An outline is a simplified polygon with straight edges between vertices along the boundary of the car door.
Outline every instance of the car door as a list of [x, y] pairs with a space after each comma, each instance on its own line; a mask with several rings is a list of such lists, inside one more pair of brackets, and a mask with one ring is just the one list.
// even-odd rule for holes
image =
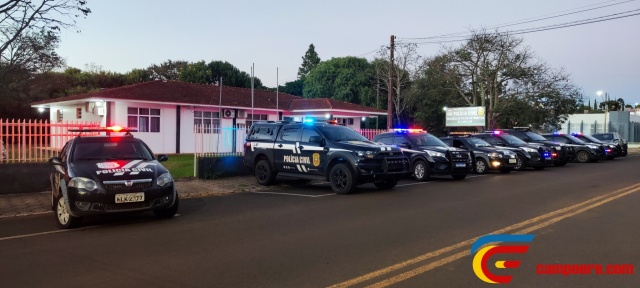
[[52, 194], [52, 208], [54, 204], [54, 199], [59, 196], [61, 181], [64, 181], [68, 164], [68, 154], [71, 141], [68, 141], [65, 145], [61, 151], [58, 156], [61, 160], [63, 165], [56, 165], [52, 167], [52, 172], [50, 175]]
[[299, 164], [302, 171], [302, 173], [317, 174], [321, 174], [321, 167], [326, 167], [326, 153], [318, 140], [323, 138], [313, 127], [303, 127], [301, 137], [298, 148], [300, 153]]
[[402, 148], [410, 149], [412, 148], [411, 145], [407, 139], [403, 136], [396, 136], [398, 135], [394, 136], [394, 144]]
[[296, 125], [292, 125], [288, 126], [284, 126], [280, 131], [278, 135], [274, 149], [275, 161], [276, 170], [280, 172], [287, 172], [302, 173], [302, 170], [299, 165], [300, 157], [299, 147], [302, 128]]

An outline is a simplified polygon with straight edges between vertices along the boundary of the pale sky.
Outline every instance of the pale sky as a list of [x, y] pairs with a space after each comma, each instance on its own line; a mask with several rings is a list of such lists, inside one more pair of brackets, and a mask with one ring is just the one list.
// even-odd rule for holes
[[[67, 61], [67, 65], [83, 69], [88, 62], [100, 65], [106, 70], [124, 73], [134, 68], [143, 68], [168, 60], [207, 61], [220, 60], [229, 62], [249, 74], [251, 65], [255, 62], [255, 75], [268, 87], [276, 87], [276, 68], [279, 68], [279, 84], [294, 80], [308, 46], [313, 43], [322, 60], [347, 56], [360, 56], [372, 59], [375, 53], [369, 53], [389, 43], [390, 34], [401, 38], [419, 38], [466, 31], [470, 28], [490, 27], [522, 20], [545, 17], [619, 3], [610, 7], [504, 28], [503, 31], [539, 27], [597, 17], [640, 9], [640, 1], [616, 0], [549, 0], [527, 1], [490, 0], [440, 1], [419, 0], [371, 1], [308, 1], [300, 0], [286, 1], [150, 0], [88, 0], [92, 13], [85, 19], [80, 19], [78, 25], [82, 31], [78, 34], [72, 31], [63, 32], [59, 52]], [[611, 98], [624, 98], [627, 104], [640, 102], [640, 14], [631, 17], [560, 29], [520, 35], [538, 56], [554, 67], [565, 67], [586, 97], [594, 99], [598, 90], [608, 92]], [[419, 50], [421, 55], [427, 57], [436, 55], [441, 49], [441, 44], [421, 44]]]

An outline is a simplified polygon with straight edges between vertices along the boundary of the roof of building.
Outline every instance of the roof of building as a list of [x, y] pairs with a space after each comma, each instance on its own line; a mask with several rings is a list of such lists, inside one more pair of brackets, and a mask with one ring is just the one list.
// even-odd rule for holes
[[289, 110], [293, 111], [300, 110], [320, 110], [329, 109], [358, 111], [371, 112], [386, 112], [383, 110], [352, 103], [328, 98], [315, 98], [309, 99], [301, 98], [297, 98], [292, 100], [289, 106]]

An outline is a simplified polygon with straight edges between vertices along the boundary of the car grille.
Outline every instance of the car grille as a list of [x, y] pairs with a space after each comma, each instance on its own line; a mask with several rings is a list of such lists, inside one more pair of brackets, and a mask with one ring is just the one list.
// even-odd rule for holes
[[470, 152], [464, 151], [452, 151], [449, 153], [450, 155], [451, 162], [470, 162], [469, 153]]
[[106, 190], [111, 191], [137, 190], [142, 189], [153, 187], [152, 186], [152, 182], [144, 182], [142, 183], [134, 183], [133, 182], [131, 186], [125, 186], [127, 185], [123, 183], [115, 184], [103, 184]]
[[144, 201], [146, 202], [123, 203], [113, 204], [104, 204], [104, 209], [107, 211], [117, 211], [128, 210], [141, 209], [150, 207], [150, 205], [148, 201]]
[[408, 162], [406, 159], [402, 158], [386, 158], [386, 160], [383, 165], [386, 165], [387, 171], [390, 172], [399, 172], [406, 171], [408, 166]]

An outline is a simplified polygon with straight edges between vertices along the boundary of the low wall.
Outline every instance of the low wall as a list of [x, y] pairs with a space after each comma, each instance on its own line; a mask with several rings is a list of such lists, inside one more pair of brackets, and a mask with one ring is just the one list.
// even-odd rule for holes
[[50, 191], [51, 187], [49, 178], [51, 171], [51, 166], [47, 163], [16, 163], [14, 164], [0, 164], [0, 177], [3, 181], [0, 185], [0, 195], [37, 192]]
[[201, 179], [214, 179], [227, 176], [250, 175], [250, 171], [243, 163], [243, 157], [233, 156], [227, 157], [201, 157], [197, 159], [197, 176]]

